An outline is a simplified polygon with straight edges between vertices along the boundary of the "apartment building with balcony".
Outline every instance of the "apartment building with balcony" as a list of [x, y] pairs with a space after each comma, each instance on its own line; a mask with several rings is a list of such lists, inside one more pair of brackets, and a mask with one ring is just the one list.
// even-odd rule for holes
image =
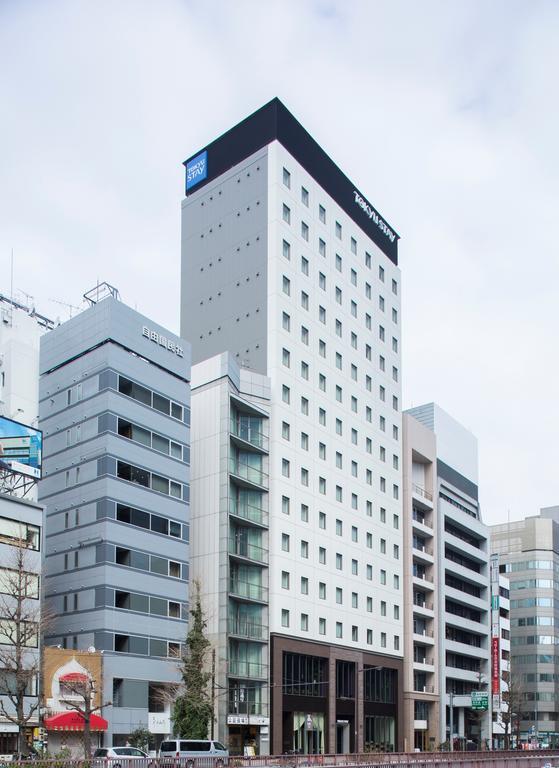
[[[396, 233], [279, 100], [275, 99], [186, 160], [186, 195], [182, 205], [182, 333], [192, 341], [194, 364], [228, 351], [243, 371], [247, 369], [269, 379], [269, 418], [262, 423], [269, 436], [269, 453], [254, 445], [242, 448], [237, 472], [228, 477], [224, 488], [248, 482], [268, 500], [269, 529], [250, 540], [269, 550], [269, 564], [241, 561], [228, 547], [244, 546], [243, 530], [235, 540], [233, 520], [229, 519], [219, 543], [219, 561], [240, 575], [235, 583], [256, 584], [268, 604], [268, 649], [253, 657], [268, 665], [269, 741], [264, 740], [261, 725], [257, 751], [309, 753], [395, 751], [403, 746], [403, 564], [401, 432], [401, 288]], [[234, 674], [228, 679], [230, 710], [219, 718], [237, 718]], [[269, 476], [263, 488], [255, 487], [248, 474], [262, 466]], [[236, 444], [224, 420], [220, 429], [229, 451]], [[228, 669], [235, 671], [234, 642], [227, 638]], [[251, 746], [228, 729], [229, 747]], [[196, 495], [194, 515], [204, 514], [204, 496]], [[251, 680], [249, 690], [259, 690], [259, 680]]]
[[490, 606], [489, 531], [482, 521], [479, 503], [477, 441], [473, 435], [434, 402], [405, 411], [411, 416], [433, 432], [436, 439], [436, 483], [433, 489], [434, 512], [437, 516], [438, 643], [440, 703], [438, 743], [453, 739], [453, 745], [460, 748], [471, 742], [487, 746], [492, 738], [491, 707], [485, 712], [477, 712], [471, 709], [471, 691], [489, 691], [491, 673], [490, 656], [491, 621]]
[[423, 751], [435, 748], [439, 740], [439, 698], [438, 595], [439, 590], [437, 561], [438, 555], [438, 516], [433, 495], [437, 482], [437, 464], [436, 439], [433, 432], [407, 413], [403, 413], [403, 479], [404, 595], [404, 698], [405, 750], [410, 751], [417, 749]]
[[268, 606], [269, 582], [269, 450], [270, 386], [267, 377], [240, 367], [229, 353], [223, 353], [192, 367], [192, 474], [191, 478], [192, 522], [192, 576], [200, 585], [202, 602], [208, 625], [208, 636], [215, 651], [216, 737], [227, 743], [232, 754], [242, 754], [245, 746], [254, 745], [260, 753], [267, 753], [269, 742], [269, 709], [268, 674], [269, 667]]

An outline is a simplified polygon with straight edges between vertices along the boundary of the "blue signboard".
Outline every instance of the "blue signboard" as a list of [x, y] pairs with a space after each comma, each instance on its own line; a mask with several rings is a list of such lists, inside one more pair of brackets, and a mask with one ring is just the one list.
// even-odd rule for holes
[[205, 151], [188, 161], [186, 169], [186, 191], [190, 190], [194, 186], [207, 178], [207, 151]]

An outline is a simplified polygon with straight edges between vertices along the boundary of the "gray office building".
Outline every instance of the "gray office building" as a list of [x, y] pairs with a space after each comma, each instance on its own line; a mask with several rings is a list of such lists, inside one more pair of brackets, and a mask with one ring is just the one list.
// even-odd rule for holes
[[103, 741], [107, 745], [124, 745], [130, 732], [142, 724], [154, 734], [154, 748], [171, 729], [168, 686], [179, 680], [177, 661], [187, 630], [189, 565], [190, 345], [110, 295], [42, 337], [40, 355], [40, 425], [44, 433], [44, 476], [38, 493], [46, 509], [45, 567], [46, 600], [55, 617], [46, 644], [83, 650], [93, 647], [104, 652], [103, 699], [113, 704], [102, 712], [110, 724]]
[[516, 715], [513, 719], [511, 730], [514, 735], [518, 734], [522, 742], [530, 742], [556, 747], [559, 743], [558, 683], [559, 679], [559, 615], [557, 599], [559, 564], [559, 505], [540, 509], [540, 514], [522, 520], [491, 526], [491, 550], [499, 556], [500, 570], [510, 579], [510, 675], [514, 687], [513, 702]]

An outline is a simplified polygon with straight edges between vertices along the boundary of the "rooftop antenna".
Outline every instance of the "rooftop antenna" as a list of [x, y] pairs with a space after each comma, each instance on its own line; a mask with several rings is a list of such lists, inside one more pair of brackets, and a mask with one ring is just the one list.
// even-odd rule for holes
[[82, 308], [78, 306], [70, 304], [70, 303], [55, 299], [51, 298], [50, 301], [66, 307], [68, 309], [69, 313], [70, 319], [72, 318], [72, 311], [75, 310], [76, 312], [80, 312]]

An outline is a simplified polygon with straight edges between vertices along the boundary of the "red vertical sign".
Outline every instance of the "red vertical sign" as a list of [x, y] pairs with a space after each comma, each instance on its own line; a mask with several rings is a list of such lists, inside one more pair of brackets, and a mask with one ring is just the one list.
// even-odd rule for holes
[[498, 637], [492, 637], [492, 693], [498, 695], [500, 694], [500, 645]]

